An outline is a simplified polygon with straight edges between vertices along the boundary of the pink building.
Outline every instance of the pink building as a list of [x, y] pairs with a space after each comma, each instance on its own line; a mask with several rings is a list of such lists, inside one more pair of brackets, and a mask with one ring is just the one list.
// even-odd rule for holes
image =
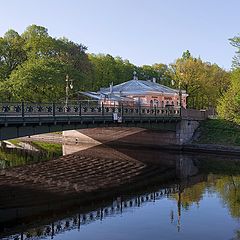
[[97, 92], [82, 92], [82, 94], [86, 95], [99, 100], [101, 102], [112, 105], [121, 103], [130, 105], [135, 104], [143, 106], [162, 107], [170, 106], [177, 107], [181, 107], [186, 108], [186, 99], [188, 95], [185, 90], [178, 90], [170, 88], [161, 84], [157, 83], [155, 79], [151, 80], [138, 80], [136, 76], [134, 76], [134, 79], [114, 86], [112, 84], [107, 88], [102, 88]]

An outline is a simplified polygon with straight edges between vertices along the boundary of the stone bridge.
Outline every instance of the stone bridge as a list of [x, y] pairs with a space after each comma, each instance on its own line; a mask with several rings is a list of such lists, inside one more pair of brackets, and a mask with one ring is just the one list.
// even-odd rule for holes
[[79, 101], [79, 102], [66, 105], [59, 103], [44, 104], [30, 103], [0, 103], [0, 140], [4, 140], [33, 135], [67, 130], [93, 128], [100, 127], [136, 127], [145, 129], [166, 130], [175, 132], [179, 143], [182, 143], [190, 137], [198, 125], [198, 120], [204, 120], [207, 116], [206, 112], [202, 112], [197, 110], [189, 110], [171, 107], [161, 108], [146, 106], [107, 105], [100, 104], [95, 101]]

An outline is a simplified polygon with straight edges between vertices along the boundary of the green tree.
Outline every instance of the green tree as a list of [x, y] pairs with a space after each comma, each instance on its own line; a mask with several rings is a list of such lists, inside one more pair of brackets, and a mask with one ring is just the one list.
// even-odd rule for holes
[[10, 30], [5, 33], [4, 37], [0, 37], [0, 79], [1, 81], [6, 80], [14, 69], [20, 64], [21, 64], [27, 59], [26, 52], [24, 49], [24, 41], [18, 33], [13, 30]]
[[215, 108], [219, 99], [225, 92], [228, 89], [230, 81], [229, 77], [229, 73], [222, 69], [217, 65], [204, 62], [199, 58], [198, 59], [191, 56], [189, 52], [184, 52], [182, 58], [177, 59], [175, 63], [171, 65], [172, 76], [175, 81], [175, 88], [182, 87], [180, 88], [186, 90], [187, 94], [189, 95], [187, 99], [187, 106], [190, 108], [197, 108], [197, 109], [213, 107]]
[[31, 25], [25, 30], [21, 36], [16, 32], [12, 30], [8, 31], [0, 41], [0, 97], [2, 101], [16, 100], [27, 101], [49, 101], [61, 99], [65, 95], [64, 91], [65, 87], [65, 76], [68, 74], [74, 81], [75, 91], [82, 90], [86, 90], [89, 86], [92, 70], [92, 66], [85, 51], [87, 49], [84, 45], [72, 42], [65, 38], [56, 39], [48, 35], [48, 30], [44, 27], [35, 25]]
[[47, 28], [41, 26], [33, 25], [28, 26], [21, 36], [24, 40], [24, 48], [27, 53], [28, 58], [37, 58], [52, 57], [57, 55], [58, 54], [56, 40], [48, 35], [48, 31]]
[[115, 58], [108, 54], [107, 55], [101, 54], [96, 55], [94, 54], [90, 54], [89, 57], [90, 60], [93, 68], [93, 80], [92, 89], [95, 90], [99, 90], [99, 88], [104, 87], [108, 87], [110, 83], [118, 84], [128, 80], [132, 79], [133, 73], [133, 72], [136, 67], [127, 60], [123, 60], [119, 57]]
[[59, 101], [64, 98], [65, 94], [65, 79], [66, 73], [69, 73], [70, 78], [74, 79], [74, 85], [78, 90], [81, 86], [81, 80], [83, 77], [80, 72], [72, 67], [74, 66], [65, 64], [54, 59], [32, 59], [26, 62], [13, 71], [7, 84], [7, 89], [12, 92], [12, 99], [19, 101], [42, 102], [46, 102]]
[[219, 104], [217, 109], [219, 116], [227, 120], [235, 122], [239, 124], [240, 124], [240, 68], [238, 68], [231, 73], [231, 85], [230, 87], [224, 96], [220, 99]]
[[240, 36], [236, 36], [234, 37], [229, 39], [231, 45], [235, 47], [236, 49], [236, 53], [235, 51], [236, 55], [233, 58], [232, 66], [236, 68], [240, 67]]

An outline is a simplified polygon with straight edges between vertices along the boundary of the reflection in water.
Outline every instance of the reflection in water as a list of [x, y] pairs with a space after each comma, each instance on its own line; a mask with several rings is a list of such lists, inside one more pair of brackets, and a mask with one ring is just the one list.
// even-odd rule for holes
[[21, 223], [12, 221], [8, 228], [3, 229], [0, 238], [7, 239], [96, 239], [207, 239], [239, 239], [240, 201], [240, 159], [228, 158], [208, 155], [180, 154], [147, 150], [137, 151], [133, 149], [116, 148], [112, 151], [109, 144], [103, 148], [97, 147], [83, 150], [82, 154], [91, 156], [95, 153], [124, 158], [129, 157], [145, 163], [158, 165], [162, 168], [167, 166], [175, 169], [175, 175], [160, 181], [135, 188], [130, 192], [121, 191], [117, 196], [108, 197], [99, 201], [91, 201], [85, 205], [77, 205], [70, 207], [68, 211], [51, 211], [44, 215], [38, 214], [39, 216], [24, 218]]

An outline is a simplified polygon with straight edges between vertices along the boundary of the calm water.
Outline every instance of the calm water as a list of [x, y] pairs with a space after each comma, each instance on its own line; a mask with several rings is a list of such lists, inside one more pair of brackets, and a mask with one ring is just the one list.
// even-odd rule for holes
[[[176, 162], [176, 178], [166, 180], [166, 182], [151, 184], [135, 191], [124, 193], [120, 195], [100, 202], [90, 203], [86, 206], [80, 206], [72, 208], [64, 212], [56, 212], [29, 220], [25, 222], [13, 224], [1, 232], [2, 239], [48, 239], [75, 240], [73, 239], [100, 240], [125, 240], [130, 239], [134, 240], [157, 239], [225, 239], [240, 239], [240, 160], [228, 157], [220, 157], [208, 155], [180, 155], [149, 151], [147, 155], [155, 160], [159, 159], [168, 161], [174, 159]], [[126, 151], [133, 158], [133, 152]]]

